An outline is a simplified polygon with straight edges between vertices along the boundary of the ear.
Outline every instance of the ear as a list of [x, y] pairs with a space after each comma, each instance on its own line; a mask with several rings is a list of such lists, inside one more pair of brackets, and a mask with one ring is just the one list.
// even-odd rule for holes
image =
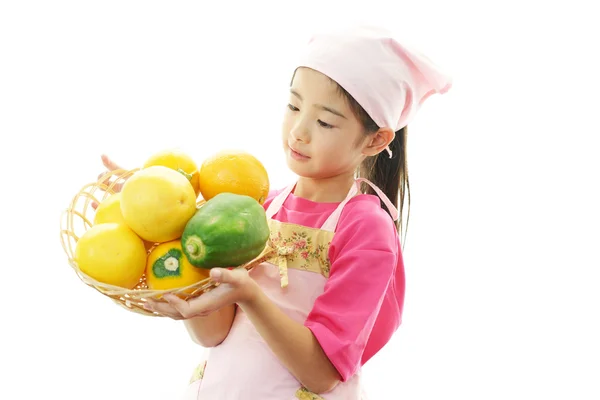
[[392, 129], [388, 128], [380, 128], [378, 131], [371, 135], [366, 142], [362, 152], [365, 155], [369, 156], [373, 156], [385, 150], [386, 147], [393, 141], [395, 137], [395, 133]]

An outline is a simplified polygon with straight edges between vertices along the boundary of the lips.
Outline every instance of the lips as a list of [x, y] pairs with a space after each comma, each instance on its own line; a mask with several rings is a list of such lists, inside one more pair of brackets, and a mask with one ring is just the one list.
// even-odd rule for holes
[[297, 156], [305, 158], [311, 158], [309, 157], [292, 147], [293, 146], [288, 145], [288, 146], [292, 152], [294, 152]]

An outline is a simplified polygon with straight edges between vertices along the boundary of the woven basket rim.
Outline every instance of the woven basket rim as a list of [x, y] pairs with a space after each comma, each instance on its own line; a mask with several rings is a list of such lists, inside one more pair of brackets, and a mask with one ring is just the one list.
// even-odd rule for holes
[[[106, 172], [96, 181], [85, 184], [73, 197], [69, 205], [61, 214], [61, 220], [60, 239], [69, 264], [78, 277], [83, 283], [108, 297], [121, 306], [130, 311], [149, 316], [164, 316], [144, 308], [145, 301], [150, 298], [156, 301], [166, 301], [161, 297], [167, 294], [174, 294], [185, 300], [193, 299], [219, 285], [208, 277], [187, 286], [161, 290], [145, 288], [145, 271], [135, 288], [126, 288], [101, 282], [93, 278], [82, 271], [74, 259], [74, 249], [79, 238], [73, 229], [74, 219], [79, 219], [83, 223], [85, 232], [94, 225], [87, 215], [93, 201], [98, 204], [109, 196], [118, 193], [115, 189], [141, 168], [132, 169], [118, 169]], [[276, 252], [269, 239], [264, 248], [258, 256], [244, 264], [233, 268], [244, 268], [249, 271], [257, 265], [271, 258]], [[207, 201], [199, 197], [196, 201], [198, 209]], [[78, 210], [78, 204], [83, 198], [83, 211]], [[117, 178], [109, 184], [105, 182], [113, 177]], [[96, 195], [97, 191], [103, 193], [102, 197]], [[148, 248], [148, 254], [154, 248]]]

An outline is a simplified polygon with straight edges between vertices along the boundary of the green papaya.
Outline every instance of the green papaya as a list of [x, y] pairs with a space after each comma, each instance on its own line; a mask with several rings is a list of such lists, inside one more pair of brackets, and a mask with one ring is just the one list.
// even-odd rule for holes
[[196, 267], [209, 269], [216, 267], [235, 267], [250, 261], [259, 255], [265, 248], [270, 232], [264, 208], [253, 197], [225, 192], [217, 195], [201, 206], [187, 223], [181, 237], [182, 249], [189, 262]]

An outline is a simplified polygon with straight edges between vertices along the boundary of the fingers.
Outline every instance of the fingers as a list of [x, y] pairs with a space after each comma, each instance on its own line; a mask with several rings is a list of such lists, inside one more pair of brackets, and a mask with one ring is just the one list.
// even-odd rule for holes
[[166, 316], [176, 320], [180, 320], [184, 319], [182, 315], [174, 308], [168, 303], [153, 301], [155, 300], [148, 299], [144, 307], [146, 310], [156, 312], [164, 316]]
[[106, 155], [102, 153], [101, 157], [103, 164], [109, 171], [115, 171], [113, 170], [123, 169], [118, 165]]
[[[114, 184], [111, 188], [115, 193], [120, 192], [122, 189], [124, 182], [122, 182]], [[106, 183], [108, 184], [106, 185], [110, 187], [110, 183]]]
[[215, 288], [199, 296], [186, 301], [173, 294], [164, 294], [163, 299], [167, 302], [159, 302], [149, 299], [145, 308], [151, 311], [155, 311], [163, 315], [179, 320], [207, 316], [217, 310], [228, 305], [233, 304], [239, 299], [244, 298], [248, 288], [247, 284], [250, 279], [246, 270], [242, 268], [240, 269], [230, 270], [219, 268], [213, 268], [211, 271], [211, 278], [217, 278], [215, 281], [228, 284], [220, 284]]
[[[107, 174], [108, 176], [108, 172], [104, 172], [100, 173], [97, 177], [98, 182], [99, 181], [103, 179]], [[101, 182], [104, 184], [106, 184], [105, 179]]]
[[199, 316], [206, 316], [213, 312], [213, 310], [205, 308], [201, 303], [205, 303], [204, 301], [200, 303], [196, 302], [193, 306], [189, 303], [172, 294], [167, 294], [162, 297], [168, 302], [158, 302], [148, 298], [144, 307], [146, 310], [156, 312], [164, 316], [166, 316], [176, 320], [180, 320], [187, 319]]
[[167, 301], [169, 305], [179, 313], [184, 319], [190, 318], [196, 315], [191, 308], [189, 302], [185, 301], [174, 295], [166, 294], [163, 298]]
[[103, 172], [99, 174], [97, 179], [99, 180], [105, 175], [109, 172], [121, 169], [123, 169], [113, 161], [106, 155], [102, 153], [101, 158], [104, 166], [107, 168], [108, 172]]
[[213, 281], [221, 283], [227, 283], [233, 286], [238, 286], [244, 282], [248, 275], [247, 271], [243, 268], [232, 269], [220, 268], [213, 268], [210, 272], [210, 277]]
[[97, 176], [97, 180], [102, 184], [108, 186], [112, 184], [111, 190], [115, 192], [121, 192], [124, 182], [115, 183], [111, 181], [112, 176], [111, 172], [116, 170], [120, 170], [124, 169], [110, 159], [107, 155], [103, 154], [102, 153], [101, 157], [103, 164], [108, 170], [101, 173]]
[[[102, 172], [97, 176], [97, 180], [106, 185], [110, 185], [110, 179], [111, 177], [110, 172]], [[119, 191], [122, 187], [124, 183], [125, 182], [116, 183], [113, 187], [114, 190]]]

